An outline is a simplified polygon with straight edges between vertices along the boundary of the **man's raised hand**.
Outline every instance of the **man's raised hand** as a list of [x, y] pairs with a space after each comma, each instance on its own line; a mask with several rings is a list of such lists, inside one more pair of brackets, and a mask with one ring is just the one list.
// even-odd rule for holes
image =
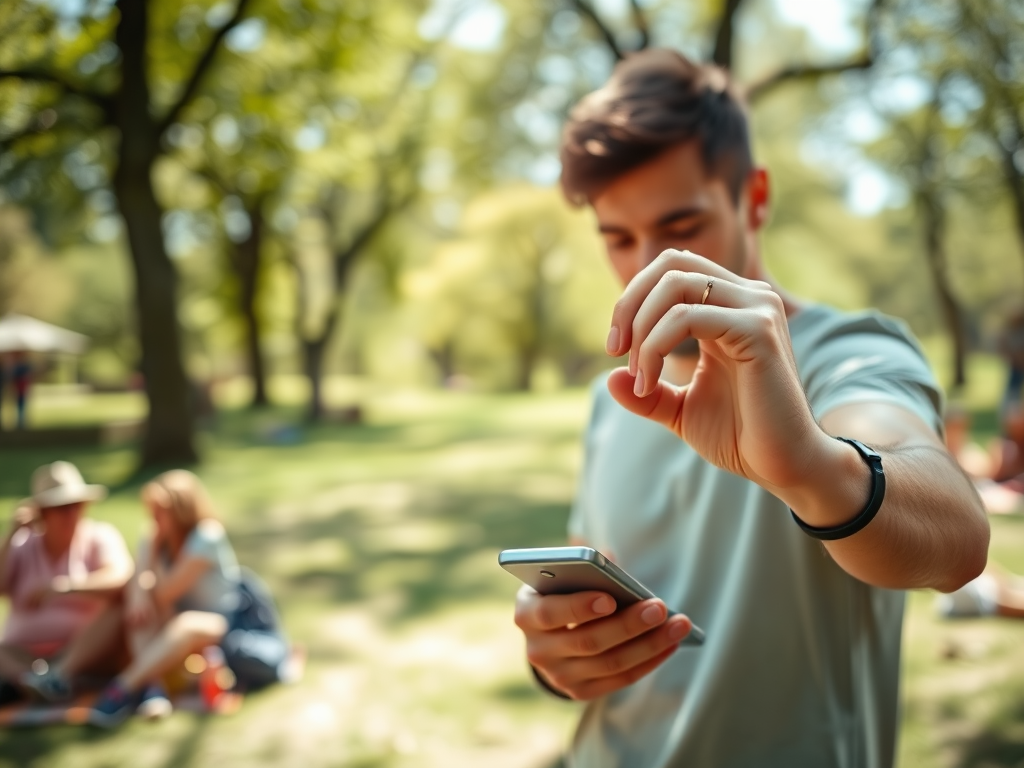
[[[793, 357], [785, 304], [768, 283], [739, 277], [717, 264], [692, 253], [666, 250], [631, 281], [614, 308], [607, 350], [613, 356], [629, 353], [628, 367], [615, 370], [607, 382], [610, 392], [626, 409], [661, 423], [683, 438], [708, 462], [750, 479], [771, 490], [790, 487], [805, 481], [815, 453], [827, 438], [816, 424], [805, 397]], [[665, 357], [682, 342], [692, 338], [700, 342], [700, 358], [690, 384], [679, 388], [660, 380]]]

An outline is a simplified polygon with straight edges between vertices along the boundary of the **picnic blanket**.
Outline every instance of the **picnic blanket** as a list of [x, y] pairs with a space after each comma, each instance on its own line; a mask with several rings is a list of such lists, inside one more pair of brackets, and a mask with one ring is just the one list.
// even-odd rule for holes
[[[87, 723], [90, 708], [99, 694], [97, 690], [77, 696], [73, 701], [59, 704], [23, 701], [0, 707], [0, 728], [38, 727], [63, 724], [82, 725]], [[198, 692], [194, 690], [186, 690], [170, 697], [175, 710], [215, 714], [234, 714], [242, 705], [245, 695], [236, 691], [227, 691], [220, 695], [212, 711], [208, 710]], [[304, 674], [306, 653], [302, 646], [292, 646], [283, 683], [290, 684], [298, 682]]]
[[[93, 703], [98, 696], [98, 691], [76, 697], [73, 701], [60, 704], [29, 702], [20, 702], [0, 708], [0, 728], [12, 728], [35, 727], [64, 724], [73, 725], [83, 725], [87, 723], [89, 711]], [[204, 713], [208, 711], [197, 692], [190, 692], [171, 697], [174, 709], [179, 710]], [[240, 709], [244, 696], [239, 692], [225, 692], [218, 699], [212, 714], [232, 714]]]

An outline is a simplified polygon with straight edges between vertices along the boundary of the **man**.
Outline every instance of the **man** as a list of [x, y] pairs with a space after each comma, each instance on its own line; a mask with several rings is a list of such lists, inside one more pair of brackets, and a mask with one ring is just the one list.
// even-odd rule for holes
[[112, 525], [86, 518], [88, 504], [107, 495], [104, 486], [86, 484], [75, 465], [61, 461], [38, 468], [32, 476], [32, 497], [18, 506], [9, 532], [0, 544], [0, 593], [11, 598], [11, 607], [0, 643], [0, 698], [10, 700], [26, 690], [50, 699], [66, 698], [71, 692], [63, 681], [91, 671], [117, 671], [117, 662], [123, 660], [121, 593], [133, 572], [133, 563], [121, 534]]
[[[607, 352], [629, 360], [597, 387], [580, 487], [570, 520], [570, 538], [606, 553], [661, 597], [618, 611], [611, 597], [594, 592], [542, 597], [527, 587], [518, 595], [515, 620], [526, 636], [527, 656], [541, 682], [563, 696], [587, 702], [569, 758], [571, 766], [852, 768], [892, 766], [894, 756], [903, 589], [925, 587], [951, 592], [983, 571], [989, 528], [976, 493], [940, 440], [940, 394], [920, 350], [901, 324], [875, 313], [845, 314], [799, 301], [773, 283], [761, 259], [757, 236], [769, 214], [768, 174], [752, 163], [745, 110], [722, 70], [692, 64], [674, 52], [650, 49], [620, 62], [609, 83], [576, 106], [563, 134], [563, 187], [570, 201], [592, 205], [614, 270], [626, 288], [612, 315]], [[689, 616], [707, 632], [704, 647], [678, 647], [692, 626]], [[667, 606], [686, 613], [668, 617]]]

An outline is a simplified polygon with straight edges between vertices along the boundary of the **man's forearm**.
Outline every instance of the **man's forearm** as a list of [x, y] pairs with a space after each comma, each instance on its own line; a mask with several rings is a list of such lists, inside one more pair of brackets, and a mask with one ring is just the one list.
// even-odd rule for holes
[[[871, 524], [849, 538], [823, 543], [834, 560], [847, 572], [866, 583], [891, 589], [932, 588], [947, 592], [955, 590], [981, 573], [987, 558], [989, 527], [978, 493], [951, 456], [938, 445], [914, 444], [890, 449], [873, 446], [881, 455], [886, 479], [885, 500]], [[852, 448], [837, 457], [838, 465], [822, 475], [833, 478], [827, 487], [818, 490], [817, 499], [802, 498], [793, 509], [805, 522], [816, 527], [832, 527], [850, 520], [866, 503], [870, 489], [870, 474], [859, 455]]]

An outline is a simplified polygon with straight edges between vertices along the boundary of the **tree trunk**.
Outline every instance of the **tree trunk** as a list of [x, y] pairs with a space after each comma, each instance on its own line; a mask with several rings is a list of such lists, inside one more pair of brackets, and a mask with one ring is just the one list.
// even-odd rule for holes
[[326, 414], [326, 408], [323, 398], [323, 389], [322, 384], [327, 346], [339, 323], [340, 317], [340, 310], [336, 304], [325, 320], [319, 335], [312, 339], [305, 338], [300, 335], [303, 352], [303, 360], [304, 372], [309, 382], [310, 390], [310, 396], [306, 419], [310, 423], [321, 422]]
[[244, 319], [246, 331], [246, 348], [249, 372], [253, 380], [254, 390], [252, 405], [257, 407], [268, 405], [268, 398], [266, 388], [266, 368], [262, 349], [260, 328], [256, 312], [256, 301], [258, 294], [261, 265], [261, 254], [263, 227], [262, 200], [248, 211], [251, 226], [249, 236], [242, 242], [237, 244], [233, 250], [232, 259], [240, 285], [240, 311]]
[[1024, 177], [1018, 169], [1015, 160], [1015, 155], [1024, 145], [1024, 137], [1016, 130], [1020, 128], [1019, 121], [1014, 121], [1014, 147], [1005, 147], [996, 135], [995, 141], [1000, 150], [1005, 181], [1012, 197], [1015, 220], [1017, 227], [1017, 232], [1023, 254], [1024, 252]]
[[721, 17], [717, 27], [712, 55], [712, 63], [727, 69], [733, 68], [734, 48], [734, 31], [737, 13], [743, 0], [725, 0]]
[[149, 403], [149, 417], [142, 450], [142, 466], [192, 463], [197, 459], [193, 441], [193, 412], [190, 406], [189, 385], [182, 361], [176, 299], [177, 273], [166, 252], [161, 227], [163, 213], [153, 190], [152, 169], [159, 152], [159, 134], [149, 111], [150, 99], [146, 79], [148, 26], [146, 1], [119, 2], [120, 16], [115, 38], [123, 56], [122, 85], [113, 99], [112, 122], [121, 134], [117, 165], [113, 178], [113, 187], [125, 225], [135, 273], [139, 333], [145, 389]]
[[454, 339], [447, 339], [437, 348], [428, 348], [427, 350], [438, 369], [440, 381], [443, 387], [455, 374], [455, 343]]
[[927, 260], [938, 297], [940, 310], [953, 344], [953, 387], [960, 390], [966, 383], [966, 363], [967, 345], [966, 330], [962, 311], [949, 285], [947, 275], [947, 261], [944, 242], [945, 216], [941, 201], [937, 197], [938, 190], [931, 190], [922, 194], [920, 207], [923, 215], [925, 241]]
[[309, 401], [306, 419], [310, 424], [321, 421], [327, 412], [323, 400], [322, 383], [325, 353], [329, 337], [326, 333], [313, 340], [303, 339], [302, 344], [304, 356], [304, 372], [309, 382], [310, 390]]
[[527, 392], [531, 389], [532, 375], [537, 363], [538, 351], [536, 344], [529, 344], [520, 349], [517, 356], [517, 371], [515, 385], [515, 390], [521, 392]]

